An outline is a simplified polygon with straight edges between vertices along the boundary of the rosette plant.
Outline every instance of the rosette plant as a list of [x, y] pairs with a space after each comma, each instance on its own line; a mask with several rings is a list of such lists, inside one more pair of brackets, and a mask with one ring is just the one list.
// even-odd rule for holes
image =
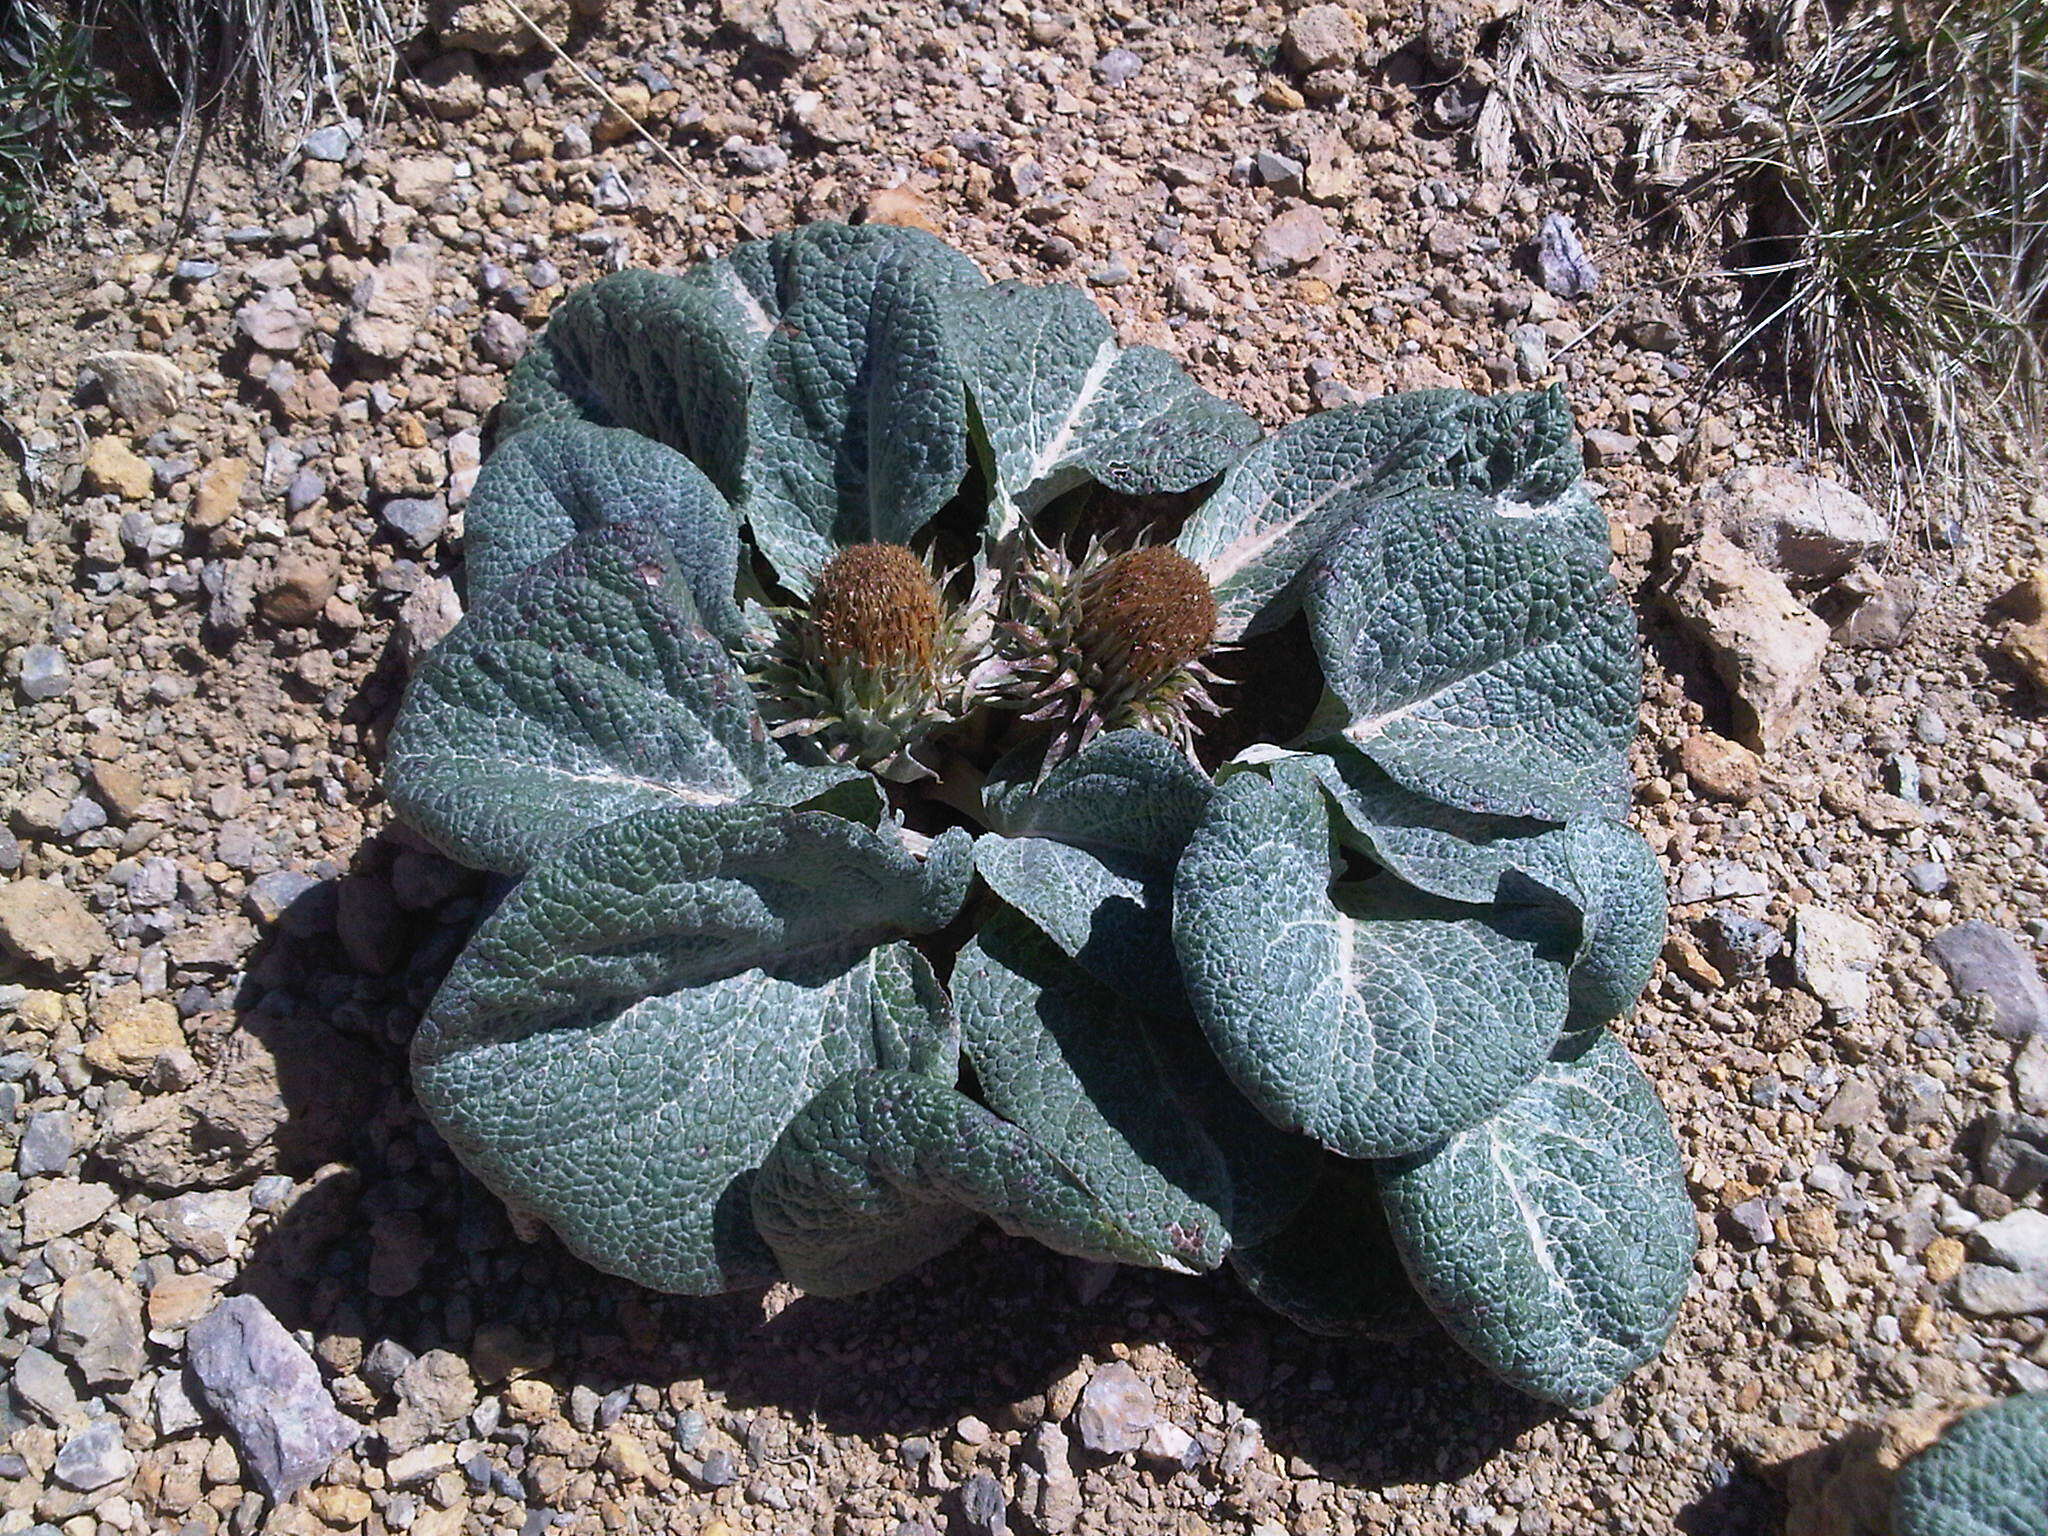
[[1367, 1337], [1441, 1324], [1516, 1387], [1563, 1403], [1593, 1402], [1661, 1346], [1688, 1276], [1695, 1229], [1672, 1134], [1649, 1084], [1607, 1026], [1630, 1008], [1660, 947], [1665, 911], [1656, 860], [1624, 824], [1640, 656], [1560, 395], [1424, 392], [1321, 413], [1270, 435], [1155, 349], [1123, 346], [1080, 291], [998, 282], [925, 233], [823, 224], [747, 245], [679, 274], [619, 273], [567, 298], [516, 372], [466, 518], [467, 617], [417, 671], [389, 740], [386, 785], [397, 812], [454, 859], [504, 877], [504, 891], [434, 998], [413, 1047], [418, 1096], [461, 1159], [512, 1209], [597, 1266], [665, 1291], [704, 1293], [778, 1279], [827, 1295], [886, 1283], [988, 1221], [1073, 1256], [1194, 1273], [1231, 1264], [1254, 1293], [1308, 1329]]
[[1897, 1536], [2036, 1536], [2048, 1527], [2048, 1392], [2035, 1390], [1973, 1409], [1957, 1419], [1931, 1444], [1902, 1465], [1893, 1488], [1892, 1524]]

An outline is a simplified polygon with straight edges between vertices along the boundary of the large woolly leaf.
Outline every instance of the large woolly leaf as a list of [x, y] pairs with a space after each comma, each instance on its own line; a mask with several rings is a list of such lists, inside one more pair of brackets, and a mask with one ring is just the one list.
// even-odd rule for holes
[[992, 461], [990, 479], [1013, 512], [1027, 516], [1060, 494], [1091, 479], [1123, 493], [1140, 494], [1186, 491], [1212, 478], [1260, 436], [1258, 427], [1244, 411], [1195, 385], [1170, 356], [1152, 347], [1120, 348], [1109, 323], [1092, 300], [1075, 288], [1002, 282], [962, 299], [952, 315], [953, 332], [972, 401]]
[[575, 421], [628, 429], [686, 454], [730, 500], [741, 495], [751, 363], [776, 318], [730, 263], [712, 260], [682, 276], [633, 270], [600, 278], [568, 295], [515, 369], [498, 419], [500, 441], [551, 422]]
[[1484, 908], [1433, 898], [1388, 876], [1333, 886], [1333, 836], [1324, 795], [1306, 771], [1280, 763], [1273, 779], [1245, 771], [1222, 784], [1176, 872], [1173, 927], [1188, 998], [1219, 1058], [1247, 1097], [1279, 1125], [1297, 1129], [1350, 1158], [1386, 1158], [1416, 1151], [1493, 1113], [1538, 1071], [1563, 1028], [1567, 1001], [1564, 955]]
[[1097, 736], [1085, 749], [1040, 775], [1040, 759], [1034, 751], [1006, 756], [991, 769], [982, 793], [991, 827], [1009, 838], [1044, 837], [1083, 848], [1129, 853], [1151, 861], [1170, 863], [1178, 857], [1213, 792], [1208, 777], [1165, 738], [1146, 731], [1124, 730]]
[[1129, 999], [1172, 1012], [1182, 1012], [1170, 922], [1172, 868], [1125, 853], [1099, 853], [1044, 838], [1006, 838], [991, 834], [975, 841], [975, 867], [995, 893], [1027, 916], [1060, 950]]
[[1528, 908], [1555, 905], [1564, 911], [1577, 934], [1570, 974], [1570, 1029], [1610, 1022], [1631, 1007], [1646, 985], [1662, 947], [1667, 927], [1667, 901], [1662, 868], [1643, 839], [1621, 823], [1585, 817], [1561, 827], [1524, 818], [1491, 816], [1460, 810], [1409, 790], [1348, 744], [1332, 743], [1327, 750], [1299, 759], [1329, 791], [1343, 820], [1339, 835], [1417, 889], [1456, 901]]
[[1576, 495], [1541, 507], [1462, 492], [1423, 491], [1384, 501], [1332, 543], [1312, 566], [1307, 596], [1311, 633], [1328, 687], [1343, 706], [1343, 736], [1409, 788], [1466, 810], [1562, 821], [1585, 815], [1620, 816], [1628, 803], [1626, 748], [1635, 728], [1640, 678], [1639, 653], [1632, 616], [1608, 572], [1604, 522]]
[[1212, 496], [1188, 519], [1175, 546], [1208, 573], [1220, 607], [1219, 639], [1230, 641], [1278, 627], [1297, 607], [1301, 574], [1334, 534], [1369, 511], [1376, 501], [1424, 486], [1461, 489], [1529, 504], [1559, 496], [1581, 473], [1568, 407], [1559, 391], [1482, 398], [1460, 390], [1417, 391], [1322, 413], [1288, 426], [1244, 455]]
[[842, 1296], [887, 1282], [953, 1245], [985, 1216], [1013, 1235], [1028, 1236], [1060, 1252], [1101, 1261], [1173, 1265], [1128, 1231], [1058, 1158], [1028, 1135], [955, 1090], [922, 1074], [856, 1071], [830, 1084], [792, 1121], [751, 1183], [752, 1218], [788, 1280], [810, 1293]]
[[1895, 1479], [1892, 1515], [1896, 1536], [2037, 1536], [2048, 1529], [2048, 1392], [2033, 1390], [1969, 1412], [1949, 1427], [1934, 1444], [1907, 1461]]
[[1651, 1086], [1618, 1041], [1605, 1031], [1575, 1040], [1573, 1053], [1552, 1061], [1495, 1116], [1421, 1155], [1381, 1167], [1382, 1190], [1393, 1238], [1419, 1291], [1460, 1346], [1512, 1384], [1540, 1398], [1577, 1407], [1597, 1402], [1662, 1346], [1687, 1287], [1697, 1235], [1675, 1139]]
[[865, 540], [905, 543], [954, 495], [968, 466], [964, 384], [947, 336], [946, 313], [984, 280], [972, 263], [929, 235], [891, 227], [816, 226], [790, 253], [782, 287], [787, 306], [759, 353], [747, 414], [748, 453], [743, 514], [784, 584], [805, 595], [836, 548]]
[[886, 1069], [917, 1072], [949, 1084], [958, 1076], [961, 1030], [950, 999], [924, 954], [906, 942], [879, 947], [874, 953], [874, 1028], [879, 1047], [879, 1065]]
[[685, 456], [636, 432], [567, 421], [532, 428], [498, 447], [481, 473], [466, 509], [464, 548], [468, 603], [480, 607], [517, 575], [557, 552], [581, 531], [616, 523], [637, 522], [663, 535], [674, 554], [674, 568], [690, 591], [698, 621], [728, 645], [740, 641], [743, 626], [734, 597], [739, 558], [738, 523], [721, 494]]
[[650, 807], [718, 804], [752, 797], [796, 803], [850, 777], [851, 769], [794, 768], [768, 737], [744, 678], [720, 641], [701, 625], [667, 537], [639, 524], [615, 523], [590, 529], [532, 567], [508, 579], [431, 654], [412, 681], [389, 742], [384, 786], [397, 812], [444, 851], [470, 866], [516, 874], [543, 852], [593, 826]]
[[640, 812], [600, 826], [538, 863], [480, 927], [433, 1002], [412, 1048], [416, 1091], [436, 1125], [473, 1172], [516, 1209], [543, 1220], [589, 1262], [656, 1288], [704, 1293], [774, 1272], [748, 1217], [746, 1185], [770, 1146], [819, 1088], [843, 1073], [898, 1062], [930, 1070], [944, 1059], [943, 1025], [920, 1028], [902, 1006], [898, 977], [877, 985], [875, 945], [942, 926], [959, 907], [969, 878], [964, 837], [941, 837], [921, 864], [885, 836], [830, 815], [751, 805]]
[[1259, 1241], [1236, 1245], [1229, 1264], [1256, 1298], [1307, 1331], [1328, 1336], [1400, 1340], [1428, 1330], [1432, 1319], [1407, 1276], [1391, 1239], [1372, 1165], [1324, 1155], [1314, 1188], [1287, 1225]]
[[1171, 870], [1212, 791], [1206, 776], [1165, 739], [1142, 731], [1108, 733], [1040, 777], [1036, 753], [1017, 753], [995, 765], [983, 790], [992, 833], [975, 844], [977, 869], [998, 895], [1032, 919], [1063, 951], [1125, 997], [1156, 1011], [1182, 1012], [1170, 927]]
[[1082, 972], [1019, 915], [1000, 911], [989, 918], [955, 963], [953, 983], [965, 1048], [987, 1104], [1056, 1154], [1125, 1227], [1175, 1266], [1204, 1271], [1220, 1264], [1241, 1223], [1256, 1236], [1270, 1231], [1307, 1193], [1309, 1148], [1272, 1128], [1228, 1088], [1212, 1055], [1184, 1036], [1191, 1027], [1137, 1009]]

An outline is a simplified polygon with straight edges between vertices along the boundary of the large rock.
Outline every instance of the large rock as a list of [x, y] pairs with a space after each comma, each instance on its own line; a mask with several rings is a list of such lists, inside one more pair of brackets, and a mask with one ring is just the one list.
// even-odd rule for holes
[[265, 577], [258, 601], [265, 618], [284, 628], [304, 628], [315, 624], [340, 584], [339, 564], [329, 555], [294, 550], [281, 556]]
[[240, 1295], [223, 1301], [188, 1332], [188, 1362], [207, 1406], [225, 1424], [245, 1467], [268, 1497], [278, 1501], [311, 1484], [359, 1438], [360, 1428], [337, 1411], [312, 1358], [254, 1296]]
[[1873, 972], [1884, 951], [1880, 931], [1854, 916], [1808, 902], [1795, 909], [1793, 958], [1797, 979], [1839, 1019], [1857, 1021], [1868, 1013]]
[[1807, 693], [1820, 671], [1831, 636], [1827, 624], [1794, 596], [1782, 578], [1716, 530], [1710, 529], [1678, 555], [1667, 597], [1682, 626], [1705, 647], [1735, 700], [1738, 729], [1749, 746], [1766, 753], [1783, 744], [1804, 715]]
[[90, 1492], [121, 1482], [134, 1472], [137, 1460], [124, 1444], [121, 1421], [109, 1416], [97, 1419], [67, 1439], [57, 1454], [52, 1469], [57, 1481], [74, 1490]]
[[251, 1195], [246, 1189], [191, 1192], [159, 1201], [145, 1208], [141, 1215], [174, 1248], [207, 1265], [236, 1255], [240, 1250], [242, 1230], [251, 1216]]
[[86, 453], [82, 471], [85, 485], [89, 490], [129, 501], [143, 501], [154, 492], [153, 472], [147, 462], [133, 451], [123, 439], [113, 436], [103, 436], [93, 440]]
[[372, 270], [354, 289], [346, 331], [347, 342], [358, 354], [384, 363], [398, 360], [409, 350], [433, 303], [438, 264], [432, 247], [417, 242], [400, 246], [387, 263]]
[[1074, 1423], [1085, 1449], [1103, 1455], [1137, 1451], [1157, 1417], [1157, 1403], [1149, 1387], [1129, 1364], [1114, 1360], [1096, 1370], [1084, 1388], [1074, 1414]]
[[83, 1405], [69, 1372], [61, 1361], [40, 1348], [29, 1346], [23, 1348], [13, 1365], [12, 1390], [19, 1402], [57, 1428], [77, 1428], [85, 1422]]
[[1254, 243], [1252, 257], [1255, 269], [1267, 273], [1285, 272], [1311, 263], [1323, 254], [1332, 239], [1329, 226], [1320, 209], [1309, 205], [1299, 205], [1279, 215], [1261, 232]]
[[61, 1287], [52, 1321], [52, 1349], [70, 1360], [90, 1386], [133, 1382], [144, 1370], [146, 1359], [141, 1300], [134, 1289], [104, 1269], [84, 1269], [73, 1275]]
[[717, 0], [720, 23], [740, 33], [752, 46], [799, 62], [815, 51], [819, 41], [819, 22], [811, 0]]
[[117, 1198], [113, 1189], [104, 1184], [65, 1180], [54, 1180], [33, 1189], [20, 1203], [23, 1220], [22, 1241], [32, 1247], [81, 1230], [96, 1222], [113, 1206]]
[[238, 1184], [265, 1173], [308, 1171], [344, 1153], [371, 1104], [378, 1076], [374, 1057], [321, 1021], [257, 1015], [220, 1034], [218, 1016], [195, 1021], [195, 1032], [218, 1042], [207, 1049], [211, 1061], [200, 1082], [183, 1095], [152, 1095], [111, 1111], [96, 1151], [128, 1182], [158, 1193]]
[[288, 356], [296, 352], [313, 332], [315, 322], [313, 316], [289, 289], [278, 288], [261, 291], [243, 304], [236, 313], [237, 328], [258, 350], [278, 356]]
[[81, 374], [95, 386], [114, 417], [133, 434], [143, 437], [161, 427], [180, 406], [185, 378], [175, 364], [161, 354], [129, 351], [107, 351], [88, 357]]
[[147, 1078], [161, 1054], [184, 1047], [185, 1040], [175, 1005], [164, 998], [142, 998], [131, 988], [126, 996], [109, 998], [98, 1011], [99, 1033], [85, 1045], [84, 1056], [88, 1065], [103, 1073], [138, 1080]]
[[1782, 466], [1741, 467], [1727, 475], [1705, 505], [1705, 522], [1776, 570], [1794, 578], [1833, 580], [1845, 574], [1856, 564], [1880, 554], [1890, 542], [1891, 528], [1873, 506], [1836, 480]]
[[2037, 689], [2048, 693], [2048, 570], [2039, 570], [2020, 582], [2001, 599], [1997, 612], [2010, 621], [2000, 638], [1999, 648], [2028, 678]]
[[106, 929], [75, 894], [52, 881], [17, 880], [0, 887], [0, 951], [65, 978], [82, 974], [105, 952], [110, 943]]
[[[573, 17], [601, 15], [606, 0], [523, 0], [517, 10], [505, 0], [432, 0], [429, 15], [443, 47], [498, 57], [514, 57], [544, 46], [547, 40], [565, 41]], [[522, 10], [532, 25], [519, 14]]]
[[1325, 3], [1308, 6], [1290, 18], [1282, 36], [1282, 52], [1290, 66], [1304, 73], [1347, 66], [1364, 45], [1364, 37], [1355, 13], [1342, 5]]
[[1929, 943], [1929, 950], [1947, 974], [1953, 991], [1960, 997], [1981, 999], [1995, 1032], [2009, 1039], [2022, 1040], [2048, 1031], [2048, 991], [2031, 954], [2009, 933], [1983, 921], [1970, 920], [1941, 931]]
[[1071, 1466], [1070, 1442], [1058, 1423], [1046, 1422], [1039, 1424], [1026, 1439], [1021, 1450], [1017, 1472], [1017, 1501], [1037, 1529], [1051, 1536], [1061, 1536], [1072, 1528], [1082, 1509], [1080, 1486]]
[[2048, 1212], [2024, 1207], [1998, 1220], [1983, 1223], [1970, 1234], [1970, 1244], [1979, 1261], [1965, 1265], [1956, 1280], [1956, 1304], [1973, 1315], [1991, 1317], [2048, 1313]]

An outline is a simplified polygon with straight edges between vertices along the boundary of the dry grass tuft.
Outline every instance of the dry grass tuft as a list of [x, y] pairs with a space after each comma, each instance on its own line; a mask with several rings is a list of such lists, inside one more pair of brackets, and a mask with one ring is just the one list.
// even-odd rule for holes
[[1744, 147], [1701, 181], [1737, 229], [1733, 265], [1750, 287], [1750, 316], [1732, 351], [1765, 343], [1783, 384], [1826, 443], [1849, 459], [1869, 487], [1971, 511], [2038, 455], [2048, 391], [2048, 7], [2037, 0], [1889, 0], [1829, 18], [1795, 0], [1782, 12], [1785, 56], [1763, 100], [1745, 105]]
[[84, 0], [100, 26], [117, 29], [178, 104], [182, 119], [181, 150], [188, 146], [195, 128], [228, 119], [244, 123], [269, 147], [287, 147], [322, 117], [379, 114], [398, 69], [398, 43], [417, 29], [417, 0]]
[[1687, 132], [1686, 115], [1707, 73], [1696, 58], [1676, 51], [1672, 39], [1643, 29], [1639, 7], [1602, 0], [1530, 0], [1510, 15], [1495, 49], [1491, 87], [1476, 119], [1474, 153], [1482, 174], [1492, 181], [1506, 177], [1519, 154], [1540, 167], [1569, 167], [1583, 174], [1604, 196], [1615, 197], [1620, 182], [1637, 191], [1670, 180]]

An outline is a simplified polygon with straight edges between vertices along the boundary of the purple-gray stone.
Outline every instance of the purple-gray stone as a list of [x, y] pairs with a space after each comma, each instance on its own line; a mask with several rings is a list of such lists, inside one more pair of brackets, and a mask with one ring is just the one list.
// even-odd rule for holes
[[257, 1298], [242, 1294], [222, 1301], [187, 1333], [188, 1364], [207, 1407], [226, 1427], [245, 1465], [268, 1497], [278, 1501], [311, 1484], [359, 1437], [360, 1428], [338, 1412], [313, 1360]]
[[1536, 254], [1539, 277], [1546, 291], [1560, 298], [1574, 299], [1593, 292], [1600, 282], [1600, 273], [1587, 256], [1580, 242], [1574, 222], [1567, 216], [1553, 212], [1545, 217], [1540, 228]]
[[1957, 997], [1981, 996], [1990, 1006], [1994, 1030], [2005, 1038], [2017, 1040], [2048, 1032], [2048, 985], [2043, 982], [2032, 956], [2011, 934], [1988, 923], [1972, 919], [1950, 927], [1930, 940], [1929, 949], [1946, 973]]

